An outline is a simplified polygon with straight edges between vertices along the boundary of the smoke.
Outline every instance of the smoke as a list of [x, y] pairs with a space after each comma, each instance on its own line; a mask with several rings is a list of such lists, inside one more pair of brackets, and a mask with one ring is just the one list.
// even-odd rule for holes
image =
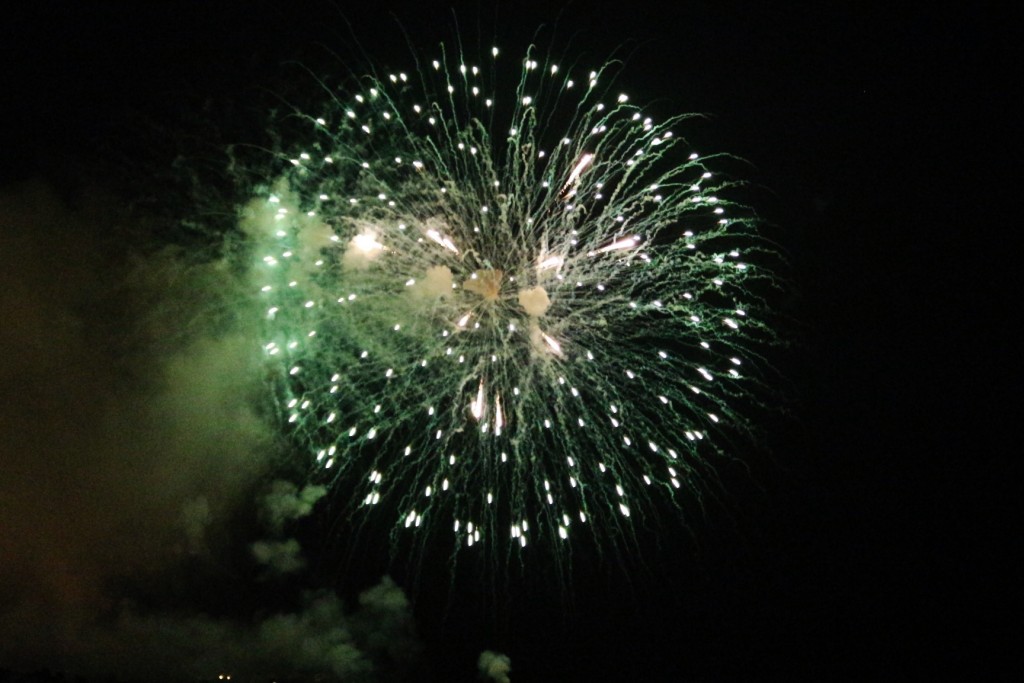
[[261, 514], [272, 533], [280, 534], [287, 522], [293, 521], [309, 515], [315, 505], [326, 493], [326, 487], [309, 484], [300, 489], [295, 483], [283, 480], [276, 480], [271, 483], [270, 490], [261, 497]]
[[378, 671], [388, 679], [405, 680], [417, 662], [423, 647], [416, 636], [409, 601], [401, 589], [388, 577], [384, 577], [379, 584], [361, 593], [358, 600], [359, 608], [353, 618], [353, 627], [359, 635], [363, 648], [378, 664]]
[[212, 680], [221, 675], [231, 675], [233, 680], [278, 680], [367, 681], [380, 680], [394, 661], [410, 662], [417, 653], [415, 646], [403, 649], [396, 660], [382, 659], [373, 648], [378, 641], [415, 642], [411, 632], [411, 621], [404, 605], [392, 604], [384, 619], [379, 613], [369, 617], [361, 611], [350, 613], [336, 595], [323, 590], [304, 594], [296, 611], [278, 613], [262, 619], [246, 620], [213, 617], [205, 614], [145, 613], [130, 605], [123, 606], [113, 623], [92, 622], [79, 637], [91, 647], [79, 655], [76, 669], [96, 672], [109, 671], [113, 660], [117, 676], [138, 680], [185, 681]]
[[510, 683], [509, 674], [511, 670], [511, 662], [509, 656], [491, 651], [483, 651], [478, 659], [478, 667], [481, 678], [489, 679], [499, 683]]
[[212, 520], [209, 503], [204, 496], [199, 496], [194, 499], [186, 500], [182, 505], [181, 520], [189, 552], [196, 554], [202, 554], [206, 549], [206, 530]]
[[[273, 536], [281, 536], [287, 523], [306, 517], [312, 512], [316, 502], [326, 494], [326, 487], [308, 484], [301, 489], [294, 483], [283, 480], [274, 480], [266, 493], [261, 496], [259, 514]], [[266, 567], [271, 574], [282, 575], [298, 572], [306, 566], [298, 540], [291, 538], [285, 539], [273, 538], [258, 541], [252, 544], [251, 551], [255, 560]]]
[[253, 544], [251, 549], [254, 557], [259, 563], [265, 565], [273, 572], [279, 574], [286, 574], [296, 572], [305, 567], [305, 561], [302, 556], [300, 545], [296, 539], [289, 539], [282, 541], [258, 541]]
[[[371, 597], [358, 618], [346, 614], [340, 601], [329, 593], [307, 593], [293, 609], [257, 618], [253, 609], [203, 614], [204, 591], [191, 584], [197, 566], [210, 575], [232, 555], [231, 519], [261, 515], [272, 532], [279, 535], [287, 522], [308, 514], [325, 490], [276, 482], [254, 507], [254, 493], [268, 473], [275, 435], [261, 413], [262, 373], [248, 314], [233, 309], [248, 284], [219, 259], [154, 245], [153, 230], [115, 202], [86, 191], [73, 207], [40, 181], [0, 190], [0, 576], [0, 668], [55, 670], [142, 680], [188, 680], [227, 672], [319, 675], [322, 680], [379, 677], [370, 653], [384, 630], [394, 642], [415, 643], [406, 604], [393, 595], [390, 601]], [[296, 572], [304, 563], [297, 540], [273, 538], [250, 547], [257, 560], [275, 573]], [[401, 593], [389, 582], [380, 591]]]

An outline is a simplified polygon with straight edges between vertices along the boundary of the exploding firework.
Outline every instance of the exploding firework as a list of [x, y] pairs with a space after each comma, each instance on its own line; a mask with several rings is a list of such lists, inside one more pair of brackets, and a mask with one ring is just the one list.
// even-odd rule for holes
[[322, 111], [298, 114], [300, 135], [286, 162], [244, 210], [244, 230], [256, 248], [257, 292], [265, 321], [263, 345], [282, 421], [320, 476], [332, 478], [348, 493], [354, 513], [388, 517], [396, 540], [408, 534], [451, 539], [457, 547], [489, 546], [501, 554], [539, 543], [570, 544], [575, 534], [628, 533], [638, 514], [698, 496], [713, 475], [714, 460], [728, 453], [729, 436], [750, 431], [742, 408], [760, 384], [758, 349], [772, 339], [759, 289], [773, 279], [757, 260], [770, 252], [749, 212], [727, 200], [729, 182], [715, 177], [712, 159], [692, 151], [676, 130], [685, 117], [656, 122], [611, 87], [610, 67], [578, 73], [525, 53], [515, 86], [500, 90], [495, 74], [503, 56], [494, 48], [482, 67], [441, 52], [414, 72], [368, 75], [343, 92], [331, 91]]

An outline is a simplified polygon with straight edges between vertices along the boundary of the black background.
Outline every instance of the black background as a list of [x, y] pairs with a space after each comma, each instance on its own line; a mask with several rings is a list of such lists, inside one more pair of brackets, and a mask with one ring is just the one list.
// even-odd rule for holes
[[[632, 48], [622, 80], [636, 102], [653, 101], [660, 112], [700, 111], [711, 115], [694, 136], [709, 148], [727, 150], [750, 161], [749, 179], [763, 189], [761, 209], [791, 260], [792, 295], [781, 304], [796, 323], [794, 351], [779, 361], [794, 385], [795, 415], [768, 438], [772, 454], [755, 465], [756, 492], [729, 502], [734, 516], [713, 516], [694, 531], [698, 540], [653, 550], [649, 573], [618, 593], [612, 580], [580, 578], [571, 608], [550, 601], [546, 592], [520, 596], [496, 627], [455, 598], [443, 619], [440, 600], [424, 599], [419, 614], [430, 680], [468, 680], [478, 651], [488, 646], [511, 654], [515, 681], [736, 679], [913, 678], [940, 673], [999, 677], [1020, 628], [1020, 546], [1015, 375], [1018, 275], [1017, 220], [1007, 208], [1017, 199], [1018, 124], [1019, 31], [991, 5], [942, 10], [937, 3], [831, 4], [680, 2], [664, 8], [636, 3], [468, 3], [457, 11], [459, 31], [491, 36], [509, 53], [529, 42], [538, 25], [558, 20], [558, 35], [573, 36], [573, 49], [598, 63], [620, 44]], [[283, 60], [308, 54], [313, 44], [351, 45], [349, 27], [372, 56], [400, 66], [408, 48], [391, 11], [414, 43], [425, 48], [452, 35], [452, 13], [444, 4], [208, 2], [36, 2], [0, 17], [2, 178], [5, 184], [52, 172], [107, 134], [118, 113], [176, 111], [208, 96], [237, 101]]]

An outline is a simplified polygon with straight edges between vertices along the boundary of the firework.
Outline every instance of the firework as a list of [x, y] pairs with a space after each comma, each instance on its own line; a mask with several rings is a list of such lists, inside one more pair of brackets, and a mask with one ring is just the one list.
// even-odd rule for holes
[[503, 55], [494, 48], [482, 67], [444, 53], [412, 72], [366, 76], [343, 92], [332, 92], [322, 111], [299, 115], [302, 137], [283, 169], [244, 209], [244, 230], [258, 250], [255, 267], [264, 324], [263, 346], [284, 425], [322, 476], [334, 479], [363, 514], [389, 517], [395, 533], [450, 537], [459, 547], [523, 548], [534, 542], [564, 544], [584, 530], [599, 538], [610, 528], [629, 531], [637, 516], [670, 500], [680, 505], [704, 489], [715, 458], [728, 453], [728, 437], [750, 428], [740, 409], [757, 384], [758, 349], [770, 335], [755, 284], [772, 280], [757, 264], [757, 254], [768, 253], [747, 211], [727, 200], [729, 183], [715, 177], [710, 158], [691, 150], [676, 130], [685, 117], [656, 122], [610, 86], [609, 67], [579, 72], [524, 54], [516, 85], [503, 90], [494, 85]]

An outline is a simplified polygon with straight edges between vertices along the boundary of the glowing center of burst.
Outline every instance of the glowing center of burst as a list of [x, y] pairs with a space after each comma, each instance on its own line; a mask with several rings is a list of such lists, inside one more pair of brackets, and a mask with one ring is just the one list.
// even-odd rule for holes
[[472, 275], [470, 279], [464, 283], [463, 288], [480, 296], [486, 301], [496, 301], [499, 296], [503, 274], [503, 270], [477, 270]]
[[382, 244], [376, 240], [372, 234], [364, 233], [355, 236], [352, 241], [353, 246], [361, 252], [367, 255], [372, 255], [384, 248]]
[[[562, 346], [556, 339], [541, 330], [539, 319], [547, 312], [551, 305], [551, 301], [546, 289], [540, 285], [520, 290], [517, 294], [517, 301], [521, 309], [528, 317], [528, 327], [531, 341], [535, 349], [559, 356], [562, 356]], [[463, 284], [461, 288], [478, 296], [487, 304], [493, 304], [500, 301], [504, 272], [499, 269], [481, 269], [473, 272]], [[466, 329], [472, 318], [480, 314], [471, 310], [464, 313], [454, 322], [457, 328]], [[560, 257], [551, 257], [542, 262], [543, 267], [558, 267], [563, 263]], [[482, 408], [482, 403], [472, 410], [475, 417]], [[516, 329], [513, 321], [509, 326], [510, 331]]]

